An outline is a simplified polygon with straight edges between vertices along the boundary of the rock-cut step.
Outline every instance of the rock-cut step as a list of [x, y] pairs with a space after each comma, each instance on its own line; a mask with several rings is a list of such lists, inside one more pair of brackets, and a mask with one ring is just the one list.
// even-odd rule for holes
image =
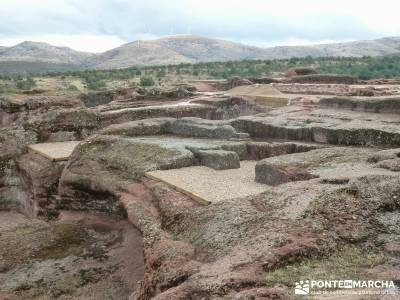
[[39, 154], [53, 161], [63, 161], [68, 160], [70, 156], [75, 148], [81, 141], [67, 141], [65, 142], [58, 142], [46, 143], [32, 144], [27, 146], [29, 151]]

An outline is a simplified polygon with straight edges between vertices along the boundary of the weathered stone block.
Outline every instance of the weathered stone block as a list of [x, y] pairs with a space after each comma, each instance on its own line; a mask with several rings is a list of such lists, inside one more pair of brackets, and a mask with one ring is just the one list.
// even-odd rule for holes
[[232, 169], [240, 168], [240, 161], [239, 157], [237, 153], [232, 151], [218, 150], [199, 150], [196, 154], [201, 164], [212, 168], [217, 170]]
[[381, 161], [377, 163], [377, 166], [381, 168], [387, 169], [396, 172], [400, 172], [400, 158], [395, 158], [397, 159], [390, 159]]
[[255, 168], [255, 181], [257, 182], [275, 186], [284, 183], [292, 181], [299, 181], [312, 179], [314, 176], [303, 169], [298, 167], [294, 167], [272, 164], [268, 162], [264, 161], [260, 161]]
[[396, 149], [391, 149], [379, 151], [369, 156], [367, 161], [371, 163], [376, 163], [381, 161], [395, 159], [400, 157], [400, 148], [394, 148]]
[[367, 98], [343, 97], [331, 97], [327, 98], [322, 98], [319, 103], [320, 108], [327, 108], [342, 109], [347, 110], [368, 112], [375, 113], [392, 113], [390, 114], [400, 113], [400, 98], [396, 97], [380, 98], [370, 97], [372, 98]]
[[109, 126], [105, 128], [100, 131], [101, 134], [112, 135], [118, 135], [134, 137], [134, 136], [151, 135], [155, 135], [164, 134], [168, 133], [170, 126], [176, 119], [172, 118], [152, 118], [154, 119], [149, 119], [134, 121], [127, 122], [119, 124], [114, 124]]
[[196, 118], [183, 118], [179, 119], [174, 123], [171, 126], [170, 132], [173, 134], [195, 137], [203, 137], [221, 139], [228, 139], [234, 136], [236, 133], [235, 129], [231, 126], [222, 121], [213, 121]]

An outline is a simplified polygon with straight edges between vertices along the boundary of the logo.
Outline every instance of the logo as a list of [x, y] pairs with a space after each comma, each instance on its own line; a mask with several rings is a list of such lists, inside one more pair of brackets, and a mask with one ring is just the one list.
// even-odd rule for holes
[[385, 294], [394, 294], [398, 295], [400, 291], [396, 285], [395, 285], [393, 280], [352, 280], [348, 279], [344, 280], [313, 280], [301, 280], [295, 283], [294, 289], [295, 295], [303, 295], [340, 294], [368, 294], [372, 295]]
[[310, 289], [309, 280], [303, 281], [302, 280], [298, 282], [295, 282], [295, 294], [298, 295], [308, 295], [310, 293]]

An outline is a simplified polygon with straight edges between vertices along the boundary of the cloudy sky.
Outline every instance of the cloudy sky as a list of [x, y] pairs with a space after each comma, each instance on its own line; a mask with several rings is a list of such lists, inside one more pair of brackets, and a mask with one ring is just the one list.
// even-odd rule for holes
[[150, 39], [166, 35], [193, 34], [225, 39], [260, 46], [288, 45], [357, 40], [400, 35], [400, 23], [399, 19], [400, 1], [394, 0], [367, 1], [361, 0], [203, 0], [0, 0], [0, 45], [9, 46], [25, 40], [42, 41], [83, 51], [101, 52], [138, 39]]

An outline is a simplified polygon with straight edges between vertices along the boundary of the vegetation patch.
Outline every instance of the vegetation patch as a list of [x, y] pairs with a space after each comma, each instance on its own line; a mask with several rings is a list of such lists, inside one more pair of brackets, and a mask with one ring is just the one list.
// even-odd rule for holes
[[325, 280], [352, 279], [365, 279], [369, 269], [386, 262], [384, 256], [376, 251], [355, 246], [345, 246], [330, 254], [320, 258], [306, 259], [301, 261], [276, 270], [268, 274], [262, 284], [273, 287], [276, 284], [283, 284], [287, 286], [293, 286], [296, 281], [308, 279]]
[[82, 254], [84, 250], [87, 243], [89, 242], [90, 238], [86, 231], [78, 224], [55, 224], [51, 231], [52, 238], [49, 241], [36, 251], [34, 252], [33, 257], [37, 259], [58, 259], [72, 255], [74, 256], [78, 256]]

